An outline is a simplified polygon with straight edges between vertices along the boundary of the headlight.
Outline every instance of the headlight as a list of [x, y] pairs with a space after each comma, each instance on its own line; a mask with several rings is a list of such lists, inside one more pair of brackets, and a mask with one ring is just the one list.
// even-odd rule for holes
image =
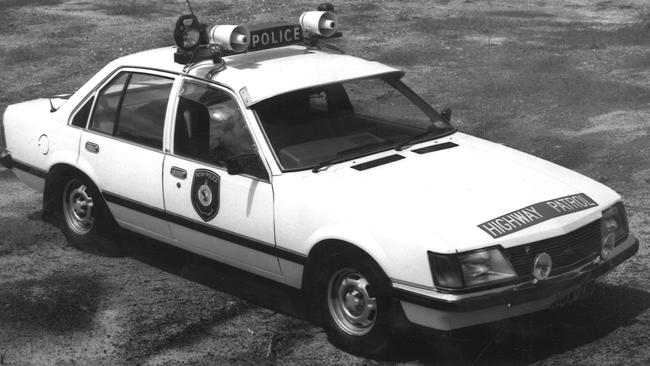
[[505, 257], [500, 247], [493, 247], [491, 248], [453, 255], [446, 255], [429, 252], [429, 256], [432, 273], [436, 286], [441, 287], [455, 289], [473, 287], [506, 280], [516, 277], [516, 274], [511, 264]]
[[620, 202], [603, 211], [601, 222], [602, 243], [601, 241], [601, 257], [607, 260], [614, 247], [626, 239], [629, 231], [626, 213], [623, 204]]

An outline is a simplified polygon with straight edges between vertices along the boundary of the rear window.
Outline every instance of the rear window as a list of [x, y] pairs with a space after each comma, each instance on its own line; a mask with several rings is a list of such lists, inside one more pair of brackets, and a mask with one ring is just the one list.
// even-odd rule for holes
[[158, 149], [162, 149], [162, 144], [165, 116], [167, 106], [174, 79], [142, 73], [122, 73], [100, 91], [90, 126], [91, 130], [115, 136], [128, 141]]

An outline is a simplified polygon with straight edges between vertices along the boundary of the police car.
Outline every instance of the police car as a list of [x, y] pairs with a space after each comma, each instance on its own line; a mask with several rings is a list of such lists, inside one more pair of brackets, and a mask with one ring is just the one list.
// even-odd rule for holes
[[459, 132], [450, 123], [450, 111], [437, 112], [400, 80], [405, 72], [380, 63], [346, 55], [326, 44], [326, 37], [337, 35], [335, 14], [327, 10], [304, 12], [298, 24], [273, 24], [249, 28], [237, 25], [208, 27], [191, 14], [179, 17], [174, 32], [176, 46], [138, 53], [112, 61], [72, 95], [26, 101], [8, 107], [3, 117], [1, 162], [30, 187], [43, 192], [44, 212], [57, 218], [70, 243], [80, 246], [106, 246], [104, 238], [119, 226], [304, 291], [334, 343], [350, 351], [370, 355], [386, 353], [397, 336], [392, 327], [404, 317], [414, 324], [447, 331], [552, 308], [636, 253], [639, 241], [630, 233], [622, 198], [610, 188], [572, 171], [524, 153]]

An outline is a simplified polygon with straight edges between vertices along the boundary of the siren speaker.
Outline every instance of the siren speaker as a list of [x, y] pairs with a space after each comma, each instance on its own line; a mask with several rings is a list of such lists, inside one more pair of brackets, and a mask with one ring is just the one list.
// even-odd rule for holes
[[210, 43], [216, 44], [236, 53], [240, 53], [245, 51], [248, 49], [250, 42], [250, 32], [246, 27], [239, 25], [219, 25], [212, 27], [209, 33], [210, 39]]
[[299, 22], [301, 27], [305, 30], [319, 35], [325, 37], [331, 37], [336, 31], [336, 17], [334, 13], [327, 11], [309, 11], [303, 13], [300, 17]]

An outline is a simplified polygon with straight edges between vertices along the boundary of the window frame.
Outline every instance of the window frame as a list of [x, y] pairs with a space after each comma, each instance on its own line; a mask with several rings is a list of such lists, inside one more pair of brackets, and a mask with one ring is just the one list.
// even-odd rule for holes
[[[114, 70], [92, 89], [84, 99], [75, 107], [68, 120], [68, 126], [75, 128], [82, 128], [71, 124], [74, 117], [83, 107], [89, 99], [93, 99], [92, 105], [86, 125], [83, 130], [87, 132], [108, 138], [117, 140], [121, 142], [158, 152], [165, 153], [169, 152], [168, 143], [168, 130], [170, 123], [170, 114], [175, 108], [178, 84], [180, 79], [178, 74], [161, 70], [135, 67], [124, 66]], [[166, 106], [161, 148], [155, 148], [148, 145], [139, 143], [97, 130], [90, 129], [90, 122], [96, 109], [99, 92], [107, 85], [119, 77], [123, 73], [136, 73], [161, 77], [170, 79], [172, 84]], [[122, 90], [122, 99], [127, 88]]]
[[227, 168], [216, 165], [211, 163], [175, 153], [175, 143], [176, 117], [178, 110], [180, 91], [184, 82], [189, 81], [206, 86], [208, 88], [214, 88], [226, 93], [234, 100], [238, 107], [242, 118], [246, 126], [251, 138], [256, 145], [256, 152], [269, 178], [265, 179], [245, 173], [236, 175], [243, 177], [262, 182], [271, 183], [272, 176], [270, 166], [260, 145], [261, 142], [251, 127], [252, 123], [247, 115], [247, 109], [237, 93], [224, 85], [208, 80], [194, 77], [187, 75], [179, 78], [177, 88], [174, 92], [173, 108], [168, 116], [169, 124], [169, 137], [166, 153], [180, 159], [184, 159], [222, 172], [228, 175]]

